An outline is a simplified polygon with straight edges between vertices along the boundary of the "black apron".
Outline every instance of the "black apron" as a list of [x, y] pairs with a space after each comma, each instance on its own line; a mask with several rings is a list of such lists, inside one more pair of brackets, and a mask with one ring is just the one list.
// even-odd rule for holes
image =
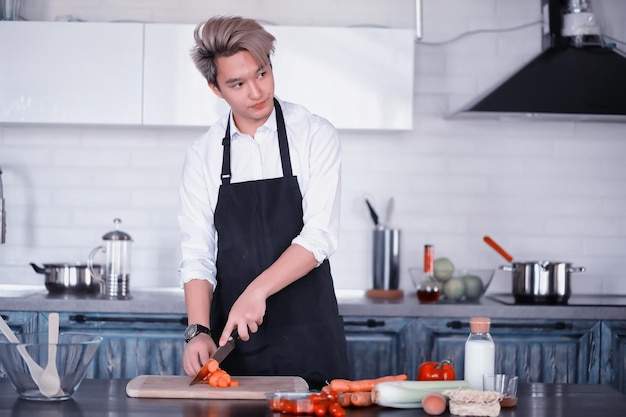
[[[271, 265], [290, 245], [303, 228], [302, 198], [296, 177], [292, 173], [285, 125], [281, 108], [278, 101], [274, 99], [283, 177], [230, 184], [230, 119], [223, 140], [222, 184], [219, 191], [214, 220], [218, 235], [217, 270], [217, 284], [211, 308], [211, 321], [214, 337], [219, 338], [224, 327], [231, 307], [250, 282]], [[320, 388], [325, 382], [335, 378], [348, 378], [347, 350], [343, 322], [339, 315], [328, 259], [320, 266], [267, 299], [266, 312], [263, 323], [247, 342], [239, 341], [233, 351], [220, 366], [232, 375], [287, 375], [304, 377], [312, 388]]]

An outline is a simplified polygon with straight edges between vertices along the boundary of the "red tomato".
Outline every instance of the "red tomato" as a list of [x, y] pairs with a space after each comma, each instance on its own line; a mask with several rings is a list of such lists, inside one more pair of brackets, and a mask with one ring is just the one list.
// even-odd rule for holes
[[331, 403], [328, 408], [328, 412], [334, 417], [343, 417], [347, 414], [346, 413], [345, 409], [338, 403]]
[[313, 393], [309, 396], [309, 400], [313, 403], [317, 404], [318, 403], [325, 402], [326, 400], [326, 393]]
[[314, 407], [314, 414], [318, 417], [322, 417], [326, 416], [327, 412], [327, 406], [324, 404], [315, 404]]
[[456, 376], [451, 361], [447, 360], [443, 360], [439, 362], [425, 362], [420, 365], [418, 369], [418, 375], [417, 380], [420, 381], [454, 380]]
[[333, 391], [330, 391], [325, 393], [325, 398], [330, 402], [336, 402], [338, 398], [338, 393]]
[[284, 404], [283, 405], [281, 412], [283, 413], [290, 414], [295, 414], [296, 410], [296, 404], [294, 401], [290, 400], [286, 400]]

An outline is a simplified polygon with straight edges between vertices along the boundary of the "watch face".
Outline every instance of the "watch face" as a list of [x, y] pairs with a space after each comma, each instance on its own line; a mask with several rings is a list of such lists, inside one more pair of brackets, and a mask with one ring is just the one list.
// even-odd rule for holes
[[197, 334], [197, 326], [194, 324], [191, 325], [189, 325], [185, 331], [185, 337], [186, 339], [190, 339]]

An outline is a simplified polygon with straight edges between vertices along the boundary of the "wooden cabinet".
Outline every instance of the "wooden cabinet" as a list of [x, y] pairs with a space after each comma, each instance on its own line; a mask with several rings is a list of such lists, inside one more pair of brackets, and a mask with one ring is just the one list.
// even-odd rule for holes
[[[182, 375], [182, 357], [185, 343], [182, 335], [187, 324], [186, 317], [174, 315], [141, 315], [85, 313], [60, 313], [60, 330], [99, 335], [104, 338], [87, 373], [87, 378], [131, 378], [142, 374], [157, 375]], [[40, 326], [47, 326], [47, 314], [42, 314]]]
[[0, 123], [101, 124], [137, 125], [141, 123], [142, 64], [143, 60], [143, 25], [139, 23], [52, 22], [23, 22], [5, 21], [0, 23], [0, 50], [2, 54], [0, 61]]
[[[518, 375], [521, 382], [608, 384], [626, 394], [626, 321], [492, 319], [491, 333], [496, 345], [496, 371]], [[416, 379], [418, 365], [425, 361], [452, 359], [459, 379], [463, 378], [464, 358], [464, 345], [469, 333], [469, 319], [443, 318], [383, 317], [345, 316], [344, 321], [350, 367], [350, 379], [362, 379], [405, 373], [412, 379]], [[182, 360], [185, 345], [182, 335], [187, 324], [186, 316], [170, 314], [84, 313], [62, 312], [60, 316], [61, 331], [71, 331], [100, 335], [104, 339], [87, 373], [88, 378], [130, 378], [143, 374], [183, 375]], [[5, 312], [0, 313], [15, 332], [33, 332], [47, 329], [47, 312]], [[6, 376], [0, 366], [0, 377]]]
[[626, 321], [604, 321], [602, 324], [602, 336], [600, 358], [600, 383], [605, 384], [609, 384], [623, 393], [626, 393]]
[[364, 379], [405, 373], [412, 379], [416, 379], [416, 360], [414, 339], [416, 320], [408, 318], [371, 317], [345, 317], [344, 321], [350, 365], [350, 379]]
[[[592, 320], [567, 320], [561, 321], [547, 320], [501, 319], [493, 319], [490, 332], [496, 344], [496, 372], [518, 375], [521, 382], [572, 383], [599, 383], [600, 367], [600, 322]], [[464, 360], [464, 344], [469, 333], [469, 320], [447, 319], [418, 319], [419, 323], [416, 337], [417, 343], [421, 348], [418, 353], [420, 360], [435, 360], [448, 359], [452, 360], [457, 371], [457, 378], [463, 378]]]

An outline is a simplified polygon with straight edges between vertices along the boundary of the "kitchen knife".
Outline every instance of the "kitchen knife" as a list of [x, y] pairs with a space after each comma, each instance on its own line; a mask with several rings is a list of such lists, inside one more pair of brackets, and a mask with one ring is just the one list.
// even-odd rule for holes
[[226, 357], [234, 348], [236, 340], [238, 336], [238, 332], [236, 328], [231, 334], [226, 344], [218, 348], [204, 365], [198, 373], [191, 382], [189, 386], [196, 384], [205, 378], [209, 374], [208, 365], [211, 360], [215, 360], [220, 364]]

